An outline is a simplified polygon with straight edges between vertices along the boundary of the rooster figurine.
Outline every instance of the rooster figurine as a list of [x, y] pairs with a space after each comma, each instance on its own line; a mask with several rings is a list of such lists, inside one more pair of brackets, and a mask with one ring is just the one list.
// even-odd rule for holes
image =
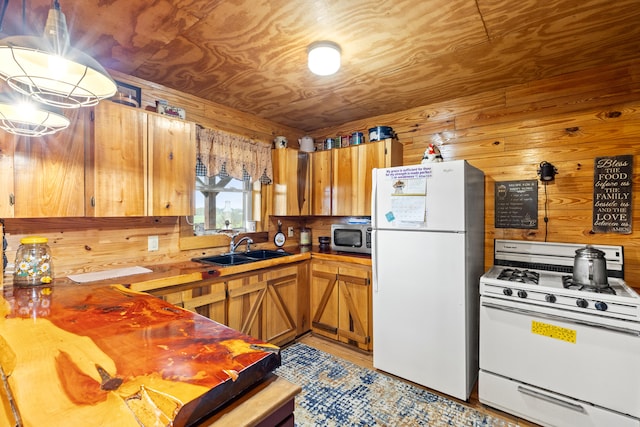
[[421, 162], [422, 164], [434, 162], [442, 162], [443, 158], [440, 151], [438, 147], [431, 143], [430, 143], [425, 151]]

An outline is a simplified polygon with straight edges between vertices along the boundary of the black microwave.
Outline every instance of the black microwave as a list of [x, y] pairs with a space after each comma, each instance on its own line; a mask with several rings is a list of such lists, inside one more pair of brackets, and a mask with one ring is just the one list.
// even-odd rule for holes
[[331, 247], [333, 250], [340, 251], [371, 254], [371, 236], [372, 228], [370, 224], [333, 224], [331, 227]]

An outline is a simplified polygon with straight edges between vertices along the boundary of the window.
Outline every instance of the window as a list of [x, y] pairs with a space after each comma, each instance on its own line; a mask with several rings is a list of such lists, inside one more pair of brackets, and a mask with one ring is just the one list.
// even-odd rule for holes
[[235, 230], [244, 231], [248, 221], [252, 219], [252, 186], [249, 180], [240, 180], [227, 176], [218, 176], [211, 177], [201, 176], [196, 176], [195, 214], [193, 222], [194, 232], [197, 235], [207, 234], [223, 230]]

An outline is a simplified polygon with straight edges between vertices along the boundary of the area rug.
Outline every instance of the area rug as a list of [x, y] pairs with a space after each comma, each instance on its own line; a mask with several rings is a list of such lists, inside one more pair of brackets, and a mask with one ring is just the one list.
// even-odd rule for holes
[[472, 408], [427, 391], [414, 385], [373, 370], [367, 369], [314, 348], [300, 343], [296, 343], [281, 350], [282, 364], [274, 373], [302, 387], [302, 392], [297, 396], [294, 415], [296, 426], [437, 426], [504, 427], [517, 425], [484, 414]]

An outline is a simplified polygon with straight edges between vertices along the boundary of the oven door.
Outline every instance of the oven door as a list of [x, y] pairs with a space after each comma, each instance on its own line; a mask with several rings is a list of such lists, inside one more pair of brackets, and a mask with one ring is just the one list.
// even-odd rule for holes
[[640, 369], [637, 362], [640, 351], [640, 325], [631, 322], [577, 313], [510, 300], [483, 296], [481, 297], [480, 318], [480, 366], [481, 370], [622, 413], [640, 418]]

